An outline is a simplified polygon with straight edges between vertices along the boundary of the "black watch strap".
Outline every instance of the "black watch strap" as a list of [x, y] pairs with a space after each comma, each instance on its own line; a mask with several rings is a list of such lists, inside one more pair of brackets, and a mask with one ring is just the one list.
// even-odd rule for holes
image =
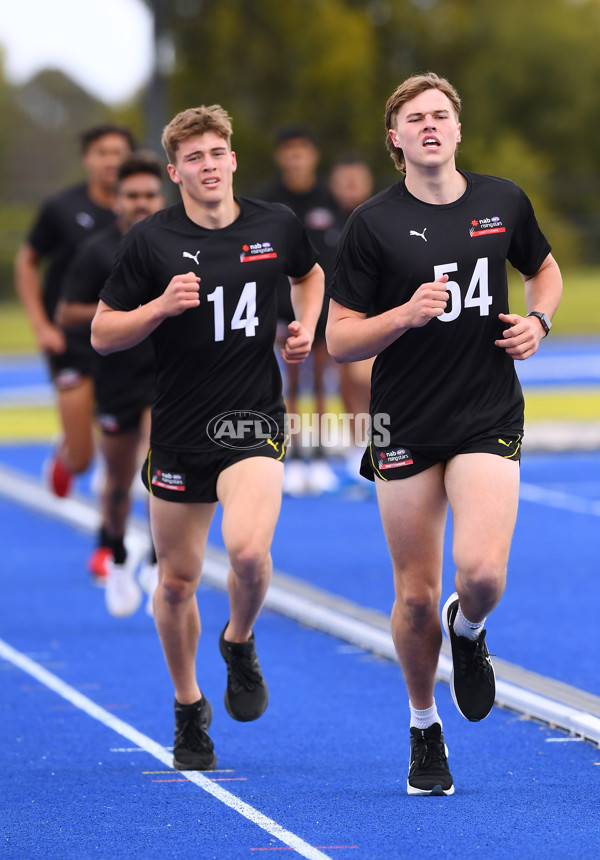
[[531, 311], [525, 316], [529, 317], [534, 316], [538, 318], [545, 332], [544, 337], [547, 336], [552, 326], [552, 324], [549, 318], [545, 313], [538, 311]]

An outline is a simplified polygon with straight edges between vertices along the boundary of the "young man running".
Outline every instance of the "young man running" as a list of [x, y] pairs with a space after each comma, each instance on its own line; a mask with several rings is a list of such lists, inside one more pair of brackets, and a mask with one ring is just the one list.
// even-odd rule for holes
[[[97, 584], [106, 585], [105, 598], [109, 613], [119, 617], [129, 616], [138, 608], [141, 596], [132, 565], [128, 564], [125, 533], [131, 502], [131, 487], [140, 465], [140, 451], [147, 453], [150, 427], [150, 409], [154, 393], [155, 372], [154, 353], [151, 341], [147, 339], [130, 350], [107, 356], [94, 355], [92, 366], [97, 420], [101, 428], [100, 448], [107, 469], [101, 496], [101, 523], [97, 545], [88, 562], [88, 567]], [[80, 247], [66, 275], [62, 297], [57, 305], [56, 318], [66, 331], [89, 331], [98, 303], [99, 294], [113, 267], [121, 239], [131, 226], [164, 207], [162, 164], [156, 158], [140, 153], [125, 160], [118, 169], [115, 208], [117, 222], [92, 236]], [[153, 579], [152, 565], [148, 565], [146, 576]]]
[[304, 228], [293, 213], [282, 205], [233, 197], [236, 156], [230, 147], [231, 121], [221, 106], [191, 108], [175, 116], [162, 134], [170, 178], [180, 187], [182, 202], [134, 226], [127, 234], [92, 325], [92, 345], [103, 354], [132, 347], [150, 335], [156, 350], [157, 386], [152, 411], [151, 446], [142, 475], [151, 495], [150, 515], [159, 568], [159, 583], [154, 596], [154, 617], [175, 691], [174, 767], [181, 769], [213, 770], [217, 761], [208, 731], [213, 711], [197, 682], [195, 660], [201, 627], [196, 596], [209, 527], [218, 501], [223, 507], [222, 531], [231, 566], [228, 580], [230, 615], [218, 643], [227, 666], [226, 709], [235, 720], [256, 720], [268, 705], [268, 692], [255, 651], [253, 626], [264, 600], [272, 569], [270, 547], [280, 507], [285, 443], [281, 377], [274, 352], [277, 317], [277, 283], [281, 272], [289, 277], [295, 314], [281, 355], [291, 364], [303, 361], [309, 354], [323, 300], [323, 274]]
[[[85, 472], [94, 455], [93, 424], [93, 385], [90, 366], [93, 357], [88, 330], [66, 333], [55, 321], [55, 311], [61, 292], [66, 271], [79, 245], [93, 233], [115, 223], [113, 208], [118, 165], [133, 151], [134, 142], [131, 132], [126, 128], [112, 124], [102, 124], [88, 129], [80, 135], [82, 165], [86, 174], [86, 180], [57, 193], [44, 202], [27, 239], [18, 251], [15, 266], [17, 292], [29, 318], [40, 350], [47, 360], [56, 392], [62, 437], [47, 467], [47, 477], [51, 489], [59, 498], [69, 494], [74, 474]], [[46, 261], [48, 264], [42, 282], [41, 269]]]
[[[411, 756], [407, 787], [409, 794], [452, 794], [455, 788], [448, 766], [441, 721], [434, 700], [434, 683], [441, 641], [440, 605], [444, 532], [448, 504], [454, 520], [453, 554], [456, 567], [456, 590], [442, 609], [442, 622], [451, 643], [453, 659], [452, 694], [460, 713], [471, 722], [486, 718], [496, 698], [494, 673], [485, 642], [484, 622], [502, 596], [518, 500], [520, 451], [524, 419], [523, 399], [513, 362], [532, 356], [547, 333], [563, 289], [560, 273], [525, 194], [510, 181], [457, 170], [454, 157], [461, 138], [460, 99], [452, 85], [432, 73], [408, 78], [388, 99], [385, 116], [388, 149], [404, 178], [357, 209], [344, 230], [329, 296], [328, 346], [336, 361], [353, 361], [377, 355], [372, 376], [371, 411], [374, 430], [360, 472], [375, 482], [382, 521], [393, 565], [396, 597], [392, 615], [392, 635], [409, 694], [411, 717]], [[508, 311], [506, 260], [522, 273], [528, 314], [523, 317]]]

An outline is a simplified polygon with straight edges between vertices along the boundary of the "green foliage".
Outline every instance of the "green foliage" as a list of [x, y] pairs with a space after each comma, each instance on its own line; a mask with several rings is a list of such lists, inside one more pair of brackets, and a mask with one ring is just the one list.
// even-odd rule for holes
[[[165, 11], [167, 35], [174, 45], [175, 66], [167, 81], [168, 99], [164, 123], [179, 110], [198, 104], [220, 103], [234, 116], [234, 144], [240, 162], [236, 182], [239, 193], [254, 193], [273, 172], [272, 153], [276, 128], [289, 123], [304, 123], [316, 132], [323, 154], [322, 169], [325, 173], [338, 155], [354, 152], [367, 158], [374, 170], [379, 188], [395, 181], [398, 176], [384, 146], [383, 108], [390, 93], [406, 76], [430, 69], [450, 79], [463, 98], [463, 138], [457, 163], [462, 167], [512, 178], [531, 196], [539, 219], [562, 265], [600, 263], [600, 147], [600, 113], [596, 104], [600, 87], [600, 1], [588, 0], [503, 0], [502, 4], [467, 0], [206, 0], [160, 0]], [[6, 202], [38, 204], [48, 194], [81, 176], [76, 140], [77, 133], [92, 122], [113, 119], [130, 125], [143, 143], [147, 144], [149, 113], [141, 98], [115, 110], [99, 103], [58, 72], [48, 70], [23, 86], [9, 86], [0, 71], [0, 109], [4, 120], [0, 140], [0, 180]], [[6, 294], [6, 264], [0, 260], [0, 294]]]
[[288, 0], [284, 3], [262, 0], [249, 4], [241, 0], [207, 0], [202, 5], [202, 14], [180, 27], [174, 19], [178, 64], [171, 82], [175, 111], [200, 103], [221, 103], [234, 117], [234, 146], [241, 155], [238, 184], [252, 189], [260, 186], [271, 171], [271, 153], [277, 128], [285, 124], [302, 123], [312, 128], [320, 138], [326, 166], [342, 151], [354, 151], [383, 159], [381, 119], [383, 91], [375, 101], [372, 94], [376, 88], [377, 46], [372, 27], [362, 4], [356, 7], [342, 0]]
[[200, 103], [221, 102], [234, 117], [234, 143], [240, 159], [238, 186], [242, 192], [259, 187], [272, 168], [270, 159], [276, 127], [291, 122], [304, 122], [316, 131], [322, 146], [325, 170], [339, 154], [354, 150], [370, 159], [380, 186], [394, 181], [397, 176], [384, 148], [383, 108], [390, 93], [408, 75], [430, 69], [451, 79], [463, 97], [463, 142], [458, 165], [515, 179], [532, 196], [541, 222], [552, 227], [551, 241], [564, 262], [597, 261], [600, 255], [598, 201], [600, 194], [600, 152], [595, 143], [600, 133], [600, 115], [595, 104], [600, 83], [600, 53], [596, 47], [600, 26], [600, 4], [593, 0], [506, 0], [501, 4], [463, 0], [285, 0], [181, 0], [170, 5], [169, 26], [175, 42], [177, 65], [170, 81], [172, 112]]
[[33, 216], [33, 208], [23, 205], [15, 204], [0, 207], [0, 302], [15, 298], [14, 273], [14, 259], [16, 250], [23, 240], [30, 226]]

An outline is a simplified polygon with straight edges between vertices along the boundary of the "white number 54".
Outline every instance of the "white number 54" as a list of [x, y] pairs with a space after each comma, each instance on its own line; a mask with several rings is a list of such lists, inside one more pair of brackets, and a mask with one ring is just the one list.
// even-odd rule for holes
[[[493, 299], [489, 294], [488, 267], [488, 258], [478, 258], [464, 300], [464, 307], [479, 307], [480, 316], [488, 316]], [[460, 285], [455, 281], [449, 279], [445, 286], [450, 295], [451, 308], [436, 319], [444, 322], [450, 322], [456, 319], [462, 311]], [[437, 281], [444, 275], [458, 270], [458, 263], [449, 263], [434, 266], [434, 276]]]

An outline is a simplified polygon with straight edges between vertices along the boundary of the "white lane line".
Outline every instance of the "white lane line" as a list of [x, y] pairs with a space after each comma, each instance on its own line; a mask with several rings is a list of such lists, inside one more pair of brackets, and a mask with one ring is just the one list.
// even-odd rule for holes
[[[316, 601], [314, 593], [300, 594], [282, 580], [294, 581], [289, 577], [281, 577], [281, 583], [275, 575], [265, 598], [265, 607], [308, 626], [395, 661], [396, 653], [390, 633], [360, 618]], [[600, 718], [581, 709], [498, 678], [496, 685], [496, 704], [584, 737], [600, 746]], [[0, 493], [30, 508], [88, 531], [97, 528], [98, 512], [91, 504], [80, 499], [58, 499], [31, 477], [0, 465]], [[577, 501], [577, 513], [593, 514], [589, 507], [600, 503], [557, 491], [551, 491], [529, 484], [521, 485], [532, 501], [573, 510]], [[225, 591], [228, 566], [224, 553], [208, 546], [203, 568], [203, 581]], [[450, 681], [452, 666], [451, 659], [441, 652], [438, 664], [437, 679], [446, 683]], [[148, 539], [144, 528], [132, 519], [127, 537], [142, 544]]]
[[[172, 770], [172, 754], [149, 737], [113, 715], [50, 672], [4, 641], [0, 638], [0, 656], [37, 680], [79, 709], [148, 753]], [[181, 775], [271, 835], [309, 860], [332, 860], [329, 857], [248, 804], [215, 783], [199, 772], [189, 771], [176, 771]]]
[[582, 742], [585, 740], [581, 737], [554, 737], [550, 738], [545, 738], [546, 742], [551, 743], [551, 742], [558, 743], [578, 742]]
[[561, 491], [545, 488], [529, 483], [521, 483], [520, 488], [520, 497], [524, 500], [541, 504], [551, 507], [567, 510], [577, 513], [595, 516], [600, 516], [600, 501], [595, 500]]

